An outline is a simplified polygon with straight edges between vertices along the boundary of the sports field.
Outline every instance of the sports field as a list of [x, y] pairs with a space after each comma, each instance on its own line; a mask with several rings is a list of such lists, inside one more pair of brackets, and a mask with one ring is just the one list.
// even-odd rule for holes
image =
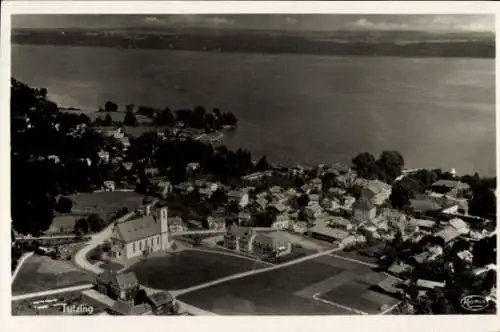
[[259, 269], [270, 265], [235, 256], [226, 255], [222, 252], [208, 252], [192, 250], [185, 250], [162, 257], [153, 257], [135, 264], [128, 270], [135, 272], [140, 283], [146, 286], [158, 289], [172, 290], [183, 289], [238, 273]]
[[387, 295], [379, 293], [371, 289], [375, 285], [387, 277], [383, 274], [374, 271], [368, 266], [331, 256], [325, 256], [286, 267], [241, 278], [194, 291], [180, 296], [179, 300], [208, 311], [221, 315], [337, 315], [378, 314], [382, 305], [390, 306], [396, 304], [398, 300]]

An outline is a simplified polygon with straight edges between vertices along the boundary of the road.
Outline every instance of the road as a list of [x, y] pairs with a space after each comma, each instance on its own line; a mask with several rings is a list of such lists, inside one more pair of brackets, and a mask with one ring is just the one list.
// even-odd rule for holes
[[297, 264], [320, 257], [331, 254], [342, 249], [340, 247], [317, 253], [284, 263], [277, 265], [275, 265], [257, 270], [254, 270], [236, 274], [209, 282], [201, 284], [188, 288], [180, 290], [170, 291], [171, 294], [175, 297], [197, 290], [205, 288], [229, 281], [257, 274], [279, 269]]
[[84, 284], [82, 285], [75, 286], [69, 287], [56, 289], [26, 294], [16, 295], [17, 296], [12, 296], [11, 300], [14, 301], [24, 300], [33, 298], [53, 295], [63, 293], [78, 291], [89, 289], [90, 289], [94, 286], [91, 284]]
[[55, 235], [51, 236], [42, 236], [38, 237], [20, 236], [16, 237], [15, 240], [18, 241], [38, 240], [42, 240], [61, 239], [70, 239], [77, 238], [80, 236], [76, 235]]
[[23, 254], [18, 261], [18, 263], [14, 271], [12, 276], [11, 283], [13, 284], [21, 268], [21, 267], [25, 261], [26, 260], [34, 254], [34, 252], [30, 252]]
[[86, 246], [85, 246], [78, 251], [73, 258], [73, 262], [80, 268], [91, 272], [96, 274], [100, 274], [105, 270], [95, 265], [90, 263], [87, 259], [88, 253], [102, 243], [111, 236], [115, 223], [123, 222], [134, 215], [135, 211], [133, 211], [118, 219], [110, 224], [100, 232], [92, 235]]

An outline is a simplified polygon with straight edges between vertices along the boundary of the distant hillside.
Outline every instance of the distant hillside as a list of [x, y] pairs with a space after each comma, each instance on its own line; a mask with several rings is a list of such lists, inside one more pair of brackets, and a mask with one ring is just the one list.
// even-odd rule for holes
[[457, 33], [406, 31], [337, 31], [333, 32], [317, 31], [299, 31], [234, 30], [180, 29], [161, 29], [130, 28], [124, 29], [94, 30], [90, 29], [81, 30], [15, 30], [12, 34], [12, 42], [16, 44], [59, 45], [133, 48], [146, 49], [160, 49], [229, 52], [268, 53], [284, 53], [338, 55], [440, 57], [468, 57], [495, 58], [495, 39], [492, 33]]

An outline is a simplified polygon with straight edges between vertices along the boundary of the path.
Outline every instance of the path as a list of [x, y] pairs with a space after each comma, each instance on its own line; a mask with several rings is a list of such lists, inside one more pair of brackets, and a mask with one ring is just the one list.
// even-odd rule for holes
[[34, 252], [29, 252], [24, 254], [23, 254], [18, 261], [18, 263], [13, 273], [11, 283], [13, 284], [21, 268], [21, 267], [25, 261], [26, 260], [34, 254]]
[[91, 236], [91, 239], [87, 243], [87, 245], [83, 247], [77, 252], [73, 258], [73, 262], [80, 268], [91, 272], [96, 274], [100, 274], [105, 270], [95, 265], [90, 263], [87, 259], [88, 253], [102, 243], [111, 236], [113, 228], [116, 223], [122, 222], [133, 216], [136, 211], [132, 211], [111, 223], [100, 232]]
[[391, 312], [392, 311], [402, 302], [400, 301], [398, 302], [392, 306], [385, 310], [378, 314], [380, 315], [384, 315]]
[[378, 265], [370, 263], [356, 259], [352, 258], [350, 258], [334, 254], [330, 254], [329, 256], [348, 261], [357, 263], [363, 265], [373, 268], [377, 268], [378, 266]]
[[78, 235], [51, 235], [53, 236], [48, 235], [46, 236], [33, 237], [31, 236], [18, 236], [14, 239], [17, 241], [21, 241], [38, 240], [42, 240], [61, 239], [71, 239], [81, 237]]
[[269, 267], [245, 272], [236, 274], [209, 282], [201, 284], [188, 288], [180, 290], [174, 291], [170, 291], [171, 294], [176, 297], [193, 291], [205, 288], [219, 284], [225, 282], [249, 276], [274, 270], [290, 266], [323, 256], [328, 255], [332, 253], [343, 249], [341, 248], [335, 248], [326, 251], [317, 253], [284, 263], [278, 265], [274, 265]]
[[84, 284], [82, 285], [74, 286], [50, 290], [31, 293], [12, 296], [11, 300], [14, 301], [24, 300], [33, 298], [53, 295], [57, 294], [84, 290], [92, 288], [94, 286], [91, 284]]
[[320, 298], [320, 293], [317, 293], [313, 295], [313, 299], [330, 305], [340, 308], [347, 311], [352, 312], [356, 314], [363, 315], [367, 315], [367, 313], [350, 307], [346, 306], [327, 300]]

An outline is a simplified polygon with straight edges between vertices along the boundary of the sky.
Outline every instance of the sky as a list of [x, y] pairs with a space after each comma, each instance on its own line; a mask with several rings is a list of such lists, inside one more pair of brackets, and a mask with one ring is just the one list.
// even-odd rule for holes
[[46, 15], [38, 14], [28, 15], [12, 15], [12, 28], [108, 28], [141, 27], [166, 28], [171, 27], [191, 27], [225, 29], [255, 29], [278, 30], [321, 31], [350, 30], [405, 30], [428, 31], [495, 31], [494, 15], [429, 15], [425, 14], [417, 15], [398, 14], [386, 15], [331, 14], [319, 15], [252, 14], [214, 15], [97, 15], [74, 14]]

